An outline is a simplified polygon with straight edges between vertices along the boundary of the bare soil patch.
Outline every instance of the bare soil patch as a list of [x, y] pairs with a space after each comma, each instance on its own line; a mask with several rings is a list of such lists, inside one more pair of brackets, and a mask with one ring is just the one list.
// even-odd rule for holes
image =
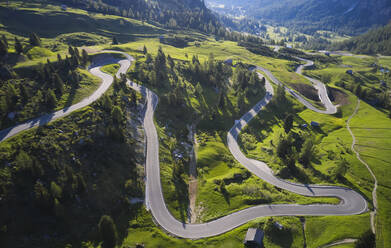
[[299, 92], [304, 96], [309, 99], [315, 101], [320, 101], [318, 94], [318, 92], [313, 86], [305, 84], [297, 83], [298, 84], [293, 84], [291, 85], [293, 89]]
[[341, 90], [339, 89], [327, 86], [328, 95], [331, 101], [341, 106], [349, 104], [349, 98], [347, 94]]

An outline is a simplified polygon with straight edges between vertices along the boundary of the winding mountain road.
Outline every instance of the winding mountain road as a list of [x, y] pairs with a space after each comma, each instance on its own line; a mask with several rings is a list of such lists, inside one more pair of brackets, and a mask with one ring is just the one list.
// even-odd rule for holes
[[[256, 218], [264, 216], [287, 216], [308, 215], [313, 216], [336, 215], [348, 215], [359, 214], [367, 211], [367, 203], [361, 195], [351, 189], [337, 186], [327, 186], [307, 185], [297, 184], [282, 180], [274, 176], [271, 170], [265, 163], [247, 158], [241, 151], [236, 140], [239, 133], [260, 110], [270, 102], [274, 93], [273, 88], [268, 80], [266, 80], [266, 96], [260, 101], [234, 125], [227, 135], [228, 147], [235, 158], [237, 160], [250, 171], [262, 179], [280, 188], [299, 194], [307, 196], [328, 197], [336, 197], [341, 199], [341, 203], [337, 205], [324, 204], [304, 205], [292, 204], [272, 205], [261, 205], [245, 209], [220, 218], [207, 223], [199, 224], [189, 224], [183, 223], [174, 218], [167, 208], [163, 195], [160, 177], [159, 152], [159, 146], [158, 137], [153, 117], [155, 109], [158, 103], [158, 96], [146, 88], [145, 94], [147, 99], [147, 103], [144, 120], [144, 125], [147, 141], [146, 170], [147, 179], [146, 184], [146, 204], [152, 213], [157, 223], [164, 229], [174, 235], [179, 237], [195, 239], [218, 235], [233, 229]], [[316, 112], [331, 114], [336, 112], [336, 107], [332, 105], [328, 98], [329, 104], [325, 102], [326, 110], [318, 110], [298, 95], [293, 95], [301, 102]], [[260, 70], [267, 74], [270, 79], [276, 84], [282, 84], [272, 74], [271, 72], [261, 67], [256, 67]], [[286, 90], [291, 90], [286, 87]]]
[[[240, 132], [251, 120], [255, 116], [270, 102], [274, 93], [271, 83], [267, 80], [265, 84], [267, 95], [260, 101], [234, 125], [227, 135], [228, 148], [236, 159], [250, 171], [265, 181], [278, 187], [301, 195], [321, 197], [336, 197], [342, 200], [339, 205], [324, 204], [302, 205], [295, 204], [263, 205], [251, 207], [203, 224], [189, 224], [183, 223], [174, 218], [167, 208], [163, 195], [160, 174], [159, 151], [159, 140], [154, 121], [154, 112], [158, 103], [157, 95], [145, 87], [138, 85], [128, 80], [128, 86], [142, 93], [146, 97], [146, 102], [143, 122], [146, 138], [146, 206], [151, 212], [155, 220], [165, 230], [178, 237], [196, 239], [218, 235], [233, 229], [256, 218], [266, 216], [298, 216], [350, 215], [359, 214], [367, 211], [367, 203], [361, 195], [351, 189], [337, 186], [323, 186], [298, 184], [285, 181], [274, 176], [270, 168], [265, 163], [247, 158], [241, 151], [236, 140]], [[91, 103], [97, 99], [106, 91], [113, 81], [111, 76], [100, 71], [101, 64], [92, 67], [90, 72], [103, 80], [102, 84], [92, 96], [69, 108], [52, 113], [49, 119], [45, 116], [2, 132], [2, 136], [1, 141], [17, 133], [41, 124], [45, 124], [53, 119], [59, 118]], [[336, 108], [325, 101], [326, 110], [318, 110], [297, 94], [291, 94], [310, 109], [322, 113], [334, 113]], [[117, 76], [122, 72], [126, 72], [133, 58], [126, 53], [118, 52], [124, 55], [128, 59], [119, 61], [121, 68]], [[276, 84], [281, 84], [267, 69], [257, 67], [262, 71]], [[292, 91], [285, 86], [287, 91]]]
[[[101, 97], [108, 89], [113, 82], [113, 78], [111, 75], [104, 73], [100, 70], [102, 66], [109, 64], [116, 63], [120, 65], [117, 75], [118, 76], [122, 73], [126, 73], [130, 65], [133, 60], [133, 58], [127, 54], [123, 53], [126, 59], [120, 60], [113, 58], [99, 58], [93, 62], [89, 69], [90, 73], [102, 79], [102, 83], [94, 93], [88, 97], [85, 98], [80, 102], [52, 113], [46, 114], [23, 123], [0, 131], [0, 142], [5, 140], [23, 131], [36, 127], [45, 125], [52, 121], [70, 114], [76, 110], [80, 109], [89, 105]], [[106, 53], [118, 53], [117, 51], [113, 51], [107, 50]]]

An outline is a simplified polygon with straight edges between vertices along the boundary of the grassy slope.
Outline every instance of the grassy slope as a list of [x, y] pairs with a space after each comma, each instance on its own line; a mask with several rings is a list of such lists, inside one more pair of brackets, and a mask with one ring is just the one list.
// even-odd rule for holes
[[192, 42], [189, 47], [181, 48], [177, 48], [164, 44], [160, 44], [158, 39], [147, 39], [139, 40], [134, 42], [113, 47], [126, 51], [133, 50], [142, 50], [145, 43], [149, 53], [156, 54], [158, 47], [162, 46], [163, 50], [174, 58], [185, 60], [191, 59], [193, 55], [199, 56], [200, 61], [206, 60], [212, 51], [216, 59], [221, 60], [225, 60], [231, 57], [235, 62], [240, 61], [246, 63], [263, 66], [272, 71], [278, 79], [288, 84], [295, 83], [300, 83], [311, 84], [301, 76], [295, 73], [292, 69], [292, 62], [284, 60], [270, 58], [254, 54], [242, 47], [237, 46], [236, 42], [228, 41], [216, 41], [204, 36], [204, 40], [199, 47], [195, 46]]
[[378, 203], [379, 205], [377, 223], [377, 247], [386, 247], [391, 241], [390, 214], [391, 208], [391, 199], [388, 198], [391, 193], [390, 187], [391, 181], [389, 176], [389, 169], [391, 165], [391, 155], [390, 151], [391, 144], [390, 140], [391, 136], [391, 120], [383, 113], [375, 109], [362, 101], [357, 115], [352, 119], [351, 124], [352, 130], [356, 137], [357, 141], [356, 149], [360, 152], [361, 157], [369, 164], [377, 177], [379, 186], [377, 191]]
[[[185, 58], [184, 54], [187, 53], [189, 58], [194, 54], [198, 54], [201, 60], [206, 59], [210, 51], [214, 51], [217, 58], [223, 59], [230, 58], [230, 57], [235, 59], [242, 58], [246, 61], [252, 63], [256, 63], [264, 66], [269, 68], [274, 72], [281, 71], [282, 70], [280, 65], [285, 63], [280, 61], [272, 59], [267, 59], [260, 56], [256, 56], [239, 47], [237, 47], [231, 42], [227, 42], [221, 43], [210, 41], [205, 44], [201, 44], [201, 48], [191, 47], [183, 49], [178, 49], [163, 45], [164, 49], [174, 49], [172, 53], [168, 52], [174, 57], [181, 58]], [[127, 50], [130, 48], [136, 49], [140, 49], [144, 43], [147, 44], [148, 49], [155, 50], [159, 44], [157, 40], [143, 40], [140, 41], [120, 46], [121, 49]], [[84, 12], [79, 10], [72, 10], [72, 14], [80, 14], [84, 16], [88, 15]], [[58, 7], [53, 7], [55, 11], [52, 12], [54, 13], [59, 11]], [[290, 76], [286, 76], [286, 78], [288, 81]], [[273, 68], [272, 64], [277, 65]], [[37, 11], [36, 7], [33, 11]], [[51, 43], [50, 39], [47, 43]], [[114, 20], [118, 17], [113, 17]], [[27, 12], [31, 10], [26, 9]], [[42, 61], [46, 60], [45, 57]], [[64, 13], [59, 13], [62, 15]], [[44, 38], [44, 43], [46, 42]], [[103, 17], [99, 17], [102, 19]], [[7, 35], [10, 33], [6, 33]]]
[[[205, 41], [197, 43], [202, 44], [198, 47], [193, 43], [189, 43], [190, 46], [183, 48], [177, 48], [160, 43], [158, 39], [144, 39], [134, 42], [117, 46], [112, 46], [112, 48], [128, 51], [132, 51], [136, 50], [141, 51], [145, 44], [149, 53], [156, 54], [158, 47], [161, 46], [169, 54], [174, 58], [184, 60], [191, 59], [193, 55], [197, 56], [202, 61], [207, 60], [210, 52], [214, 53], [215, 58], [220, 60], [233, 59], [234, 63], [241, 61], [241, 62], [250, 64], [263, 66], [269, 70], [282, 82], [293, 87], [297, 84], [304, 84], [312, 87], [312, 83], [300, 75], [294, 72], [294, 68], [299, 64], [294, 62], [257, 55], [250, 52], [243, 47], [237, 46], [237, 42], [227, 41], [215, 41], [210, 38], [202, 36], [198, 38]], [[323, 105], [318, 101], [314, 101], [310, 99], [306, 98], [309, 102], [323, 109]]]
[[[81, 101], [83, 99], [89, 96], [99, 87], [101, 83], [100, 79], [92, 75], [85, 69], [78, 68], [77, 71], [80, 78], [79, 84], [77, 88], [66, 85], [65, 86], [64, 94], [58, 100], [56, 104], [55, 110], [59, 110], [65, 107], [70, 106]], [[21, 110], [17, 111], [18, 115], [14, 122], [10, 122], [6, 127], [14, 125], [18, 123], [24, 122], [38, 116], [43, 114], [41, 110], [37, 108], [37, 101], [42, 101], [42, 99], [32, 98], [31, 101], [27, 102]], [[39, 82], [37, 82], [32, 79], [28, 77], [23, 79], [23, 81], [13, 85], [18, 85], [23, 82], [27, 84], [31, 87], [39, 89], [41, 87]]]
[[82, 79], [79, 84], [79, 87], [74, 91], [76, 92], [69, 92], [68, 94], [64, 94], [60, 100], [56, 109], [60, 109], [64, 107], [72, 105], [79, 102], [83, 99], [89, 96], [100, 86], [101, 82], [99, 78], [92, 75], [86, 70], [80, 69], [78, 69], [79, 72], [82, 78]]
[[56, 52], [66, 56], [68, 45], [79, 46], [97, 46], [105, 44], [111, 41], [112, 36], [116, 36], [120, 42], [128, 42], [133, 41], [138, 38], [149, 37], [156, 37], [167, 31], [140, 21], [116, 16], [91, 13], [83, 10], [68, 8], [67, 11], [62, 11], [59, 5], [31, 3], [18, 1], [11, 1], [9, 8], [4, 2], [0, 4], [0, 35], [5, 35], [9, 41], [11, 53], [13, 51], [14, 37], [18, 37], [26, 46], [28, 42], [28, 35], [32, 32], [37, 33], [41, 38], [43, 47], [30, 50], [27, 54], [31, 54], [32, 59], [18, 64], [17, 67], [31, 66], [46, 62], [47, 57], [52, 61], [57, 61]]
[[113, 64], [109, 65], [106, 65], [101, 68], [102, 71], [109, 74], [114, 75], [115, 75], [118, 70], [121, 67], [117, 64]]
[[306, 235], [307, 247], [314, 248], [336, 241], [348, 238], [357, 238], [366, 231], [368, 230], [367, 227], [369, 220], [369, 213], [356, 216], [340, 216], [310, 217], [306, 218]]
[[[359, 112], [352, 120], [351, 124], [352, 130], [356, 137], [357, 141], [356, 149], [360, 152], [361, 157], [370, 165], [379, 181], [379, 185], [377, 193], [379, 205], [377, 223], [377, 247], [386, 247], [391, 241], [391, 231], [389, 227], [389, 212], [391, 208], [391, 200], [387, 197], [391, 192], [389, 189], [391, 182], [387, 176], [388, 168], [391, 163], [391, 154], [388, 149], [391, 145], [389, 141], [391, 133], [389, 128], [391, 125], [391, 121], [387, 116], [386, 112], [375, 109], [366, 103], [361, 101]], [[378, 58], [366, 56], [362, 58], [352, 57], [342, 57], [343, 64], [350, 65], [364, 88], [370, 88], [379, 89], [379, 80], [385, 80], [389, 85], [389, 80], [378, 71], [373, 73], [371, 66], [374, 62], [384, 66], [391, 67], [390, 57], [384, 57]], [[320, 70], [310, 71], [309, 73], [322, 79], [326, 78], [333, 84], [340, 81], [344, 81], [349, 85], [355, 85], [355, 79], [345, 73], [348, 68], [336, 67], [331, 67]], [[364, 166], [360, 163], [354, 162], [350, 170], [355, 172], [356, 176], [351, 175], [349, 181], [357, 183], [361, 189], [363, 185], [367, 184], [362, 191], [371, 199], [369, 192], [372, 190], [373, 182]], [[351, 143], [351, 138], [345, 130], [344, 133], [338, 135], [341, 140]], [[350, 109], [353, 109], [356, 103], [356, 98], [350, 100]], [[336, 138], [329, 138], [330, 145], [336, 142]]]
[[[209, 53], [213, 49], [214, 54], [217, 59], [225, 59], [235, 57], [243, 56], [243, 61], [255, 64], [258, 63], [273, 70], [271, 63], [275, 62], [276, 60], [262, 57], [254, 55], [230, 42], [222, 42], [206, 41], [202, 43], [200, 47], [191, 46], [183, 49], [180, 49], [165, 45], [159, 44], [157, 40], [151, 39], [121, 45], [116, 47], [122, 50], [140, 50], [145, 43], [150, 53], [156, 53], [158, 45], [161, 45], [166, 53], [177, 59], [184, 59], [191, 58], [193, 54], [198, 55], [201, 61], [206, 59]], [[209, 175], [204, 178], [199, 185], [199, 197], [198, 201], [203, 208], [205, 198], [210, 204], [215, 206], [214, 210], [206, 214], [201, 218], [209, 219], [219, 215], [230, 209], [246, 207], [245, 205], [238, 203], [238, 199], [233, 199], [229, 205], [226, 199], [218, 192], [214, 190], [213, 179], [226, 176], [231, 176], [235, 171], [240, 172], [240, 169], [235, 168], [231, 171], [227, 164], [219, 159], [211, 163], [217, 163], [208, 170]], [[344, 108], [343, 112], [346, 112], [343, 119], [338, 120], [338, 118], [331, 117], [336, 123], [325, 130], [326, 132], [334, 130], [333, 136], [328, 135], [321, 147], [325, 149], [334, 149], [336, 150], [341, 149], [335, 145], [331, 148], [330, 143], [338, 137], [343, 137], [343, 147], [349, 146], [349, 134], [342, 128], [346, 119], [352, 112], [354, 106]], [[347, 177], [350, 182], [359, 178], [357, 188], [363, 192], [370, 200], [370, 179], [366, 172], [362, 169], [355, 158], [351, 155], [347, 155], [349, 162], [356, 165], [350, 169]], [[204, 150], [200, 149], [198, 153], [198, 157], [204, 153], [209, 160], [210, 153], [218, 152], [219, 153], [225, 152], [222, 140], [216, 142], [211, 142], [210, 146]], [[313, 113], [306, 113], [304, 110], [302, 118], [309, 122], [314, 118]], [[231, 185], [226, 187], [239, 195], [240, 190], [240, 186]], [[322, 119], [319, 114], [316, 119], [323, 124], [330, 121], [328, 118]], [[248, 185], [255, 183], [255, 179], [249, 179]], [[325, 170], [333, 166], [330, 163], [324, 166]], [[368, 223], [360, 225], [360, 228], [368, 227]], [[360, 216], [350, 217], [360, 219]], [[327, 228], [332, 228], [332, 225], [328, 225]], [[352, 97], [351, 102], [354, 102], [354, 97]], [[242, 202], [243, 198], [239, 197]], [[323, 168], [323, 166], [318, 167]]]
[[200, 146], [197, 154], [197, 167], [200, 171], [200, 179], [199, 190], [197, 196], [197, 204], [201, 212], [200, 220], [207, 221], [222, 216], [235, 211], [256, 205], [270, 203], [276, 204], [293, 203], [303, 204], [316, 203], [337, 203], [339, 200], [332, 198], [315, 198], [305, 197], [288, 192], [290, 191], [281, 190], [263, 181], [252, 174], [248, 179], [234, 182], [226, 186], [228, 196], [222, 194], [219, 190], [219, 185], [214, 182], [217, 180], [230, 179], [234, 178], [234, 174], [240, 174], [247, 173], [246, 169], [236, 162], [220, 137], [216, 136], [215, 137], [207, 136], [208, 141], [203, 145]]
[[[302, 129], [298, 127], [303, 123], [309, 124], [312, 120], [320, 123], [321, 127], [321, 132], [311, 129], [303, 132], [308, 132], [315, 136], [318, 141], [317, 149], [318, 161], [313, 164], [314, 170], [303, 169], [309, 177], [312, 183], [329, 184], [340, 184], [342, 183], [327, 179], [331, 171], [336, 166], [336, 161], [340, 155], [348, 161], [349, 165], [349, 169], [346, 175], [346, 181], [341, 184], [359, 191], [365, 195], [370, 202], [373, 182], [365, 167], [360, 163], [350, 151], [350, 145], [352, 140], [350, 135], [345, 127], [345, 123], [348, 117], [352, 114], [355, 107], [356, 97], [349, 93], [349, 101], [351, 104], [343, 106], [341, 109], [342, 118], [338, 118], [334, 116], [319, 114], [309, 110], [299, 111], [298, 115], [295, 119], [295, 127], [293, 130], [300, 133]], [[249, 156], [260, 160], [267, 161], [275, 171], [281, 168], [275, 161], [275, 157], [262, 150], [261, 148], [272, 149], [270, 141], [277, 142], [279, 138], [279, 134], [284, 132], [282, 127], [283, 121], [273, 112], [263, 111], [260, 116], [261, 121], [256, 117], [255, 123], [250, 123], [252, 131], [257, 130], [258, 134], [249, 141], [256, 144], [255, 149], [241, 149], [248, 152]], [[326, 217], [329, 221], [321, 223], [323, 228], [332, 232], [335, 225], [333, 222], [338, 222], [345, 218], [357, 221], [357, 228], [366, 231], [369, 227], [369, 217], [365, 215], [366, 223], [361, 216], [337, 217]], [[318, 245], [325, 244], [338, 239], [335, 234], [331, 239], [320, 238]], [[319, 238], [311, 231], [306, 238], [316, 240]], [[328, 155], [331, 150], [333, 155], [330, 158]], [[256, 137], [261, 138], [261, 142], [257, 141]], [[261, 127], [257, 122], [263, 124]], [[312, 217], [316, 220], [319, 217]], [[346, 239], [350, 236], [346, 234]]]
[[[319, 78], [324, 82], [329, 83], [344, 82], [348, 85], [357, 85], [359, 82], [363, 90], [364, 89], [371, 89], [369, 88], [379, 89], [380, 85], [380, 80], [384, 80], [389, 83], [389, 79], [385, 78], [383, 74], [379, 71], [373, 72], [373, 67], [370, 66], [374, 63], [378, 63], [388, 65], [388, 59], [380, 59], [373, 57], [366, 56], [362, 58], [348, 56], [344, 56], [342, 59], [342, 65], [330, 65], [326, 68], [322, 67], [317, 70], [306, 71], [306, 75], [307, 74], [314, 77]], [[346, 71], [348, 70], [353, 70], [354, 74], [353, 76], [347, 74]], [[352, 66], [349, 68], [345, 66]]]

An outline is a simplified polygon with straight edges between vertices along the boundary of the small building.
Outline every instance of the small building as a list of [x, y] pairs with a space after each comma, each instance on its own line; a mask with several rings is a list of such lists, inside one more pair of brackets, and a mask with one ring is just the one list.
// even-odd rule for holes
[[303, 128], [307, 128], [309, 126], [306, 124], [302, 124], [301, 127]]
[[330, 52], [325, 52], [325, 54], [326, 56], [330, 56]]
[[228, 59], [223, 62], [227, 65], [232, 66], [233, 66], [233, 60], [232, 59]]
[[311, 122], [311, 126], [316, 127], [320, 127], [320, 124], [318, 122], [312, 121]]
[[65, 11], [67, 10], [67, 6], [63, 4], [62, 6], [61, 4], [61, 8], [64, 12]]
[[255, 228], [249, 228], [248, 230], [245, 238], [244, 241], [245, 246], [263, 248], [263, 243], [264, 233], [261, 229]]
[[353, 70], [347, 70], [346, 73], [350, 75], [353, 75]]

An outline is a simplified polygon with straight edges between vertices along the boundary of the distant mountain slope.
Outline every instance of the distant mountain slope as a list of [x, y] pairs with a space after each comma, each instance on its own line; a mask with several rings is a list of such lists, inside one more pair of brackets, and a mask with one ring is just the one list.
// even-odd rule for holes
[[317, 30], [321, 29], [341, 32], [345, 34], [359, 34], [374, 26], [385, 25], [391, 18], [391, 0], [278, 0], [280, 1], [270, 0], [207, 0], [208, 4], [215, 10], [221, 13], [225, 11], [231, 14], [238, 13], [246, 15], [258, 19], [276, 22], [294, 28], [299, 31], [307, 33], [312, 33]]
[[332, 47], [335, 50], [343, 50], [350, 51], [355, 53], [368, 54], [375, 54], [379, 53], [383, 55], [391, 55], [391, 23], [384, 27], [380, 28], [373, 29], [366, 33], [360, 36], [352, 38], [343, 42], [334, 44]]
[[[92, 0], [52, 0], [49, 2], [55, 2], [95, 12], [117, 15], [146, 21], [154, 24], [158, 24], [172, 28], [187, 28], [199, 30], [204, 32], [216, 34], [222, 27], [215, 15], [210, 10], [206, 8], [204, 2], [200, 0], [151, 0], [147, 1], [143, 0], [102, 0], [98, 1]], [[38, 0], [43, 2], [47, 2], [47, 0]]]

